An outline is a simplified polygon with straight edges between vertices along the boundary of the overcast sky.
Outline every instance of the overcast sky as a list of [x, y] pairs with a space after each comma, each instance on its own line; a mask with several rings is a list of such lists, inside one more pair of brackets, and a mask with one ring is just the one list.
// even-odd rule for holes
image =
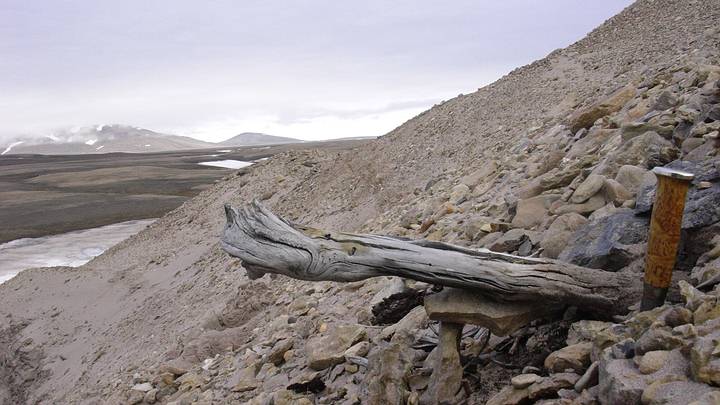
[[310, 139], [381, 135], [434, 104], [490, 83], [516, 67], [527, 64], [577, 40], [632, 2], [628, 0], [506, 0], [502, 1], [372, 0], [355, 1], [321, 0], [294, 1], [262, 0], [193, 1], [185, 0], [0, 0], [0, 138], [29, 134], [48, 134], [55, 128], [111, 123], [127, 124], [215, 141], [248, 131]]

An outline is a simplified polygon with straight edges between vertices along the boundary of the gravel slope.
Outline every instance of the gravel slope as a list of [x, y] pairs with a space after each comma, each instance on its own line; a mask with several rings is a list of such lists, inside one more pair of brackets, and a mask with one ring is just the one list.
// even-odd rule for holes
[[[224, 220], [222, 206], [226, 203], [239, 204], [258, 197], [277, 212], [293, 220], [328, 228], [401, 234], [413, 237], [434, 237], [474, 246], [474, 241], [461, 241], [458, 232], [434, 236], [400, 229], [403, 216], [413, 210], [425, 211], [437, 207], [438, 194], [447, 195], [457, 180], [495, 162], [495, 174], [481, 177], [475, 189], [486, 191], [472, 197], [473, 210], [503, 221], [512, 219], [512, 196], [533, 177], [526, 170], [547, 158], [545, 149], [532, 150], [530, 140], [559, 123], [566, 123], [572, 112], [599, 100], [630, 83], [637, 84], [670, 66], [718, 63], [720, 1], [641, 0], [575, 44], [530, 65], [518, 69], [493, 84], [433, 107], [381, 138], [347, 152], [307, 151], [283, 153], [253, 167], [247, 174], [225, 180], [174, 210], [142, 232], [79, 269], [59, 268], [28, 271], [0, 287], [0, 342], [10, 342], [0, 348], [0, 359], [12, 365], [0, 372], [0, 399], [52, 403], [125, 403], [134, 373], [155, 370], [161, 363], [180, 358], [190, 367], [231, 348], [237, 349], [264, 337], [263, 330], [291, 302], [311, 289], [321, 302], [314, 323], [352, 322], [382, 283], [369, 284], [366, 290], [355, 292], [324, 285], [317, 286], [281, 278], [249, 282], [237, 262], [219, 250], [218, 239]], [[471, 214], [471, 210], [451, 217], [456, 224]], [[215, 401], [231, 401], [230, 396]]]

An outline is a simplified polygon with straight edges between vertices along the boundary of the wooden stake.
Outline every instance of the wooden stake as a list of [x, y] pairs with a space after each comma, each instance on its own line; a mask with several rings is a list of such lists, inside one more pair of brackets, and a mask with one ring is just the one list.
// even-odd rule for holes
[[663, 305], [671, 282], [672, 274], [676, 259], [687, 191], [694, 175], [686, 172], [656, 166], [653, 170], [658, 179], [656, 195], [651, 218], [643, 293], [641, 304], [641, 310], [648, 310]]

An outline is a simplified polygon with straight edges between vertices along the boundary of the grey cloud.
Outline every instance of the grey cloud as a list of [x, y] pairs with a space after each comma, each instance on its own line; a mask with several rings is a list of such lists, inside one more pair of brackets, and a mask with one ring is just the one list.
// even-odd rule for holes
[[204, 2], [185, 0], [129, 0], [118, 2], [83, 0], [50, 1], [28, 0], [1, 0], [0, 11], [0, 137], [21, 132], [40, 132], [54, 127], [119, 122], [161, 130], [165, 128], [192, 128], [204, 122], [249, 116], [278, 116], [278, 122], [289, 124], [328, 115], [348, 120], [348, 126], [358, 117], [426, 106], [481, 86], [520, 65], [528, 63], [574, 41], [629, 4], [630, 0], [591, 2], [576, 0], [512, 0], [500, 2], [411, 0], [350, 2], [330, 0], [291, 1], [219, 0]]

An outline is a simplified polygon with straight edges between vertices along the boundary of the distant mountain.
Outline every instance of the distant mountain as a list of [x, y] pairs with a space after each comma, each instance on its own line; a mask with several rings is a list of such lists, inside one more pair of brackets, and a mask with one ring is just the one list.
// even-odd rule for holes
[[236, 146], [259, 145], [281, 144], [290, 143], [298, 143], [304, 141], [293, 138], [269, 135], [261, 133], [245, 132], [228, 139], [217, 144], [221, 146]]
[[217, 147], [217, 144], [202, 141], [188, 137], [158, 133], [147, 129], [123, 125], [101, 125], [96, 127], [86, 127], [63, 131], [58, 131], [46, 137], [35, 137], [17, 138], [0, 144], [0, 154], [46, 154], [50, 155], [67, 154], [86, 154], [119, 152], [134, 153], [211, 148]]

